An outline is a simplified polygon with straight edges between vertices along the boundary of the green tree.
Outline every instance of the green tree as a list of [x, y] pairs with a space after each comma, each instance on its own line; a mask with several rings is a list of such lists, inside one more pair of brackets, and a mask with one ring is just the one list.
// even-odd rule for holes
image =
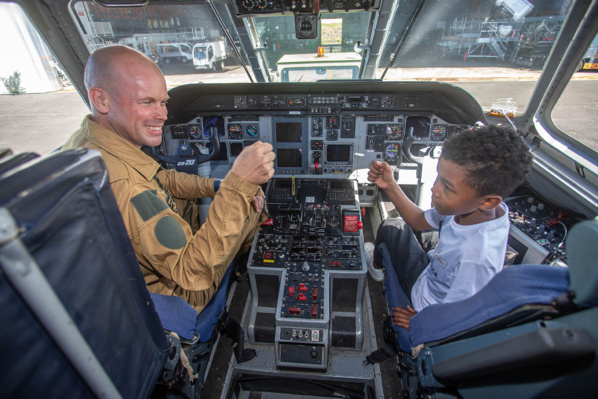
[[24, 93], [24, 89], [21, 85], [21, 77], [19, 72], [15, 71], [12, 75], [7, 78], [0, 78], [4, 84], [4, 85], [8, 92], [12, 95], [16, 95]]

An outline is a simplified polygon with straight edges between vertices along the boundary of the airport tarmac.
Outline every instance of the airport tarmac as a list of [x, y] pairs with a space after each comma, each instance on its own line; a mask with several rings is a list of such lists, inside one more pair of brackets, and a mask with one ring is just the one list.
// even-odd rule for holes
[[[14, 152], [34, 151], [44, 156], [57, 148], [79, 127], [83, 117], [90, 112], [81, 97], [71, 85], [63, 90], [56, 92], [37, 94], [26, 94], [14, 96], [0, 94], [0, 148], [9, 148]], [[394, 68], [387, 73], [385, 80], [412, 81], [440, 81], [459, 85], [469, 82], [491, 82], [495, 83], [507, 81], [532, 82], [538, 79], [541, 71], [515, 68], [487, 68], [446, 67], [442, 68]], [[169, 74], [165, 71], [167, 84], [169, 88], [184, 84], [195, 83], [250, 82], [242, 67], [227, 67], [224, 73], [215, 73], [195, 72], [192, 67], [189, 74]], [[587, 80], [594, 81], [598, 79], [598, 72], [576, 72], [572, 80]], [[383, 73], [380, 69], [378, 77]], [[592, 107], [596, 106], [596, 100]]]

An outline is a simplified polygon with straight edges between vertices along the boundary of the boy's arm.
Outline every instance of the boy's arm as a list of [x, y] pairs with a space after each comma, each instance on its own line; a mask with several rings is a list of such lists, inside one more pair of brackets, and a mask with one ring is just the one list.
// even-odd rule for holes
[[393, 173], [390, 167], [386, 162], [374, 161], [371, 166], [368, 173], [368, 180], [373, 183], [385, 192], [401, 216], [412, 229], [418, 231], [429, 229], [432, 227], [427, 221], [424, 215], [424, 211], [420, 208], [408, 198], [399, 186], [394, 179]]

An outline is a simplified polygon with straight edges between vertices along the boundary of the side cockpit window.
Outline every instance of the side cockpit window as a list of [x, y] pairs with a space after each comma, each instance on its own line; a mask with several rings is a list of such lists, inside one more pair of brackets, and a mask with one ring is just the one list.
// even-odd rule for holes
[[598, 79], [598, 34], [596, 36], [586, 51], [570, 81], [552, 111], [552, 120], [559, 129], [570, 138], [582, 144], [594, 153], [598, 153], [598, 136], [595, 131], [595, 127], [598, 123], [598, 98], [596, 94], [595, 79]]

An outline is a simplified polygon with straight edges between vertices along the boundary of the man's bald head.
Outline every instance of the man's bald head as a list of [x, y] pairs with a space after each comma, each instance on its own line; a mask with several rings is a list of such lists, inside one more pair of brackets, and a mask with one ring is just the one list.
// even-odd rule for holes
[[167, 110], [168, 90], [164, 76], [158, 66], [149, 58], [136, 50], [123, 46], [111, 46], [96, 50], [89, 58], [85, 71], [85, 84], [89, 96], [91, 108], [91, 120], [125, 139], [138, 148], [144, 145], [153, 146], [160, 144], [163, 125], [167, 117]]
[[141, 69], [152, 69], [161, 75], [162, 73], [158, 66], [148, 57], [144, 54], [127, 46], [117, 45], [100, 48], [92, 53], [87, 62], [84, 75], [84, 83], [87, 91], [94, 87], [99, 87], [115, 97], [118, 93], [118, 88], [122, 86], [122, 79], [130, 79], [133, 74]]

